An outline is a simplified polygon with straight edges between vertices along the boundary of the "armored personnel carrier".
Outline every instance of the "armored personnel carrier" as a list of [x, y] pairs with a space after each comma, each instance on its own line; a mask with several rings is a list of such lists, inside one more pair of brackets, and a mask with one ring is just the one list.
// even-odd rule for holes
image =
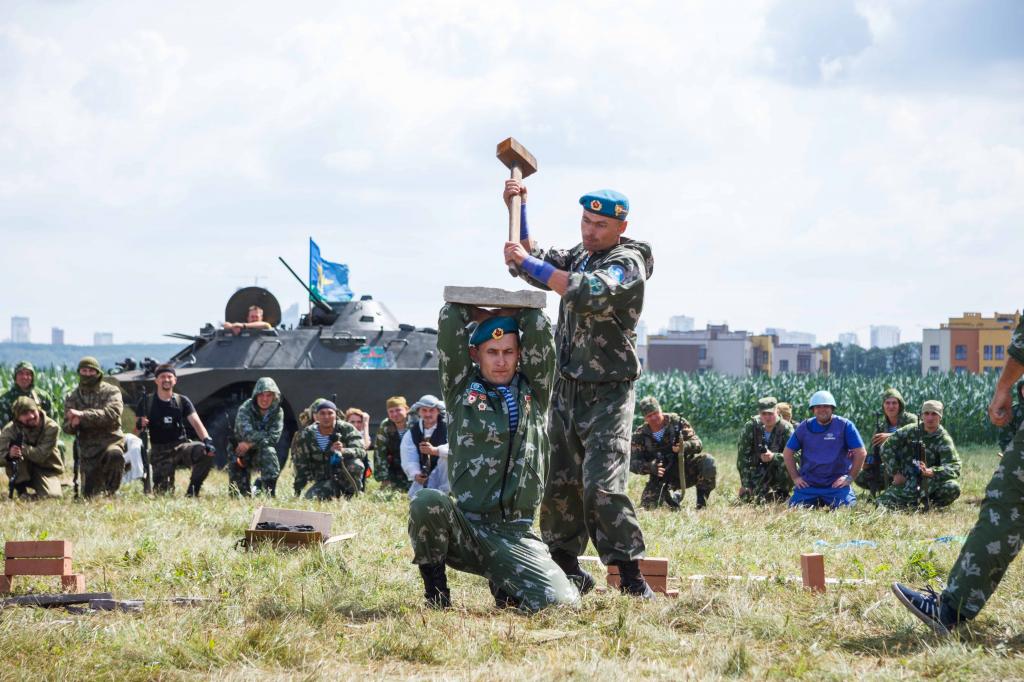
[[[269, 290], [255, 286], [237, 290], [226, 304], [225, 321], [245, 321], [250, 305], [260, 305], [271, 330], [243, 330], [239, 334], [207, 324], [195, 335], [169, 334], [190, 343], [167, 361], [175, 366], [178, 379], [175, 390], [191, 399], [217, 447], [217, 465], [226, 463], [227, 442], [238, 407], [249, 397], [258, 378], [272, 377], [281, 391], [286, 428], [277, 449], [283, 466], [299, 413], [318, 398], [333, 398], [341, 411], [353, 405], [370, 413], [374, 430], [384, 416], [386, 398], [404, 394], [411, 403], [425, 393], [440, 394], [435, 329], [400, 324], [383, 304], [367, 296], [346, 303], [316, 303], [294, 329], [281, 326], [281, 305]], [[140, 367], [129, 361], [115, 376], [123, 391], [126, 405], [136, 405], [145, 390], [152, 393], [154, 361], [149, 360]]]

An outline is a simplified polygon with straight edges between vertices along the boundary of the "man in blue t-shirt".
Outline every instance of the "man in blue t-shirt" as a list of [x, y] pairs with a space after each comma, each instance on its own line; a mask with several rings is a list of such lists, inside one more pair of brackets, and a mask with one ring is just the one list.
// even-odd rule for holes
[[[837, 404], [830, 391], [821, 390], [813, 394], [809, 402], [815, 418], [806, 420], [797, 427], [783, 451], [785, 466], [796, 487], [788, 505], [810, 507], [827, 506], [831, 508], [854, 505], [857, 499], [850, 485], [861, 470], [866, 456], [864, 443], [854, 424], [845, 418], [833, 415]], [[798, 450], [802, 452], [799, 474], [795, 465], [794, 454]]]

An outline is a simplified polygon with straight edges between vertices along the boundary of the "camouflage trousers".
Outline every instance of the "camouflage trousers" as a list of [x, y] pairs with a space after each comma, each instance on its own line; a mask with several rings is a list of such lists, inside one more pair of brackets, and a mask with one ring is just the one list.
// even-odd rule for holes
[[361, 485], [366, 469], [363, 461], [350, 455], [344, 458], [344, 469], [337, 471], [335, 475], [330, 478], [317, 480], [304, 494], [305, 499], [329, 500], [341, 497], [350, 498], [362, 490]]
[[213, 462], [213, 457], [208, 455], [203, 444], [195, 441], [185, 441], [168, 445], [156, 444], [151, 446], [150, 455], [154, 481], [153, 486], [155, 492], [173, 494], [175, 487], [175, 469], [179, 466], [190, 468], [191, 474], [189, 488], [198, 490], [210, 472]]
[[631, 382], [585, 383], [558, 377], [554, 387], [549, 418], [550, 455], [548, 479], [540, 511], [540, 526], [544, 540], [552, 550], [562, 550], [576, 556], [583, 554], [590, 539], [604, 564], [641, 558], [645, 550], [643, 535], [627, 490], [635, 393]]
[[682, 502], [686, 488], [695, 487], [700, 491], [708, 493], [716, 488], [717, 472], [715, 460], [709, 453], [698, 453], [698, 454], [684, 458], [681, 486], [678, 465], [674, 464], [667, 469], [663, 478], [658, 478], [656, 474], [652, 474], [641, 495], [640, 505], [646, 509], [656, 508], [664, 503], [670, 508], [678, 509]]
[[[874, 500], [878, 506], [894, 510], [913, 510], [924, 507], [924, 492], [918, 490], [916, 485], [891, 485]], [[961, 495], [961, 489], [959, 483], [955, 480], [948, 480], [938, 484], [930, 483], [927, 495], [929, 506], [933, 509], [949, 506]]]
[[82, 495], [87, 498], [101, 493], [112, 494], [119, 489], [125, 469], [125, 460], [123, 444], [116, 443], [96, 452], [80, 453], [80, 471], [82, 479]]
[[412, 483], [401, 467], [398, 455], [387, 455], [386, 453], [374, 451], [373, 475], [376, 480], [381, 483], [381, 487], [388, 487], [407, 492]]
[[773, 460], [767, 464], [763, 464], [758, 466], [754, 487], [740, 496], [741, 501], [755, 504], [776, 503], [787, 501], [792, 494], [793, 483], [786, 470], [784, 464]]
[[260, 472], [260, 478], [256, 480], [257, 489], [272, 490], [276, 485], [276, 481], [280, 474], [280, 465], [276, 448], [253, 447], [241, 458], [246, 467], [240, 467], [237, 462], [238, 456], [232, 452], [229, 456], [228, 472], [229, 478], [229, 492], [233, 494], [240, 494], [244, 496], [249, 496], [253, 493], [250, 481], [250, 471], [257, 468]]
[[445, 563], [455, 569], [483, 576], [519, 602], [521, 609], [532, 613], [551, 606], [577, 606], [581, 603], [578, 590], [553, 560], [545, 543], [532, 531], [529, 519], [505, 522], [470, 521], [447, 494], [433, 489], [423, 489], [411, 500], [408, 530], [414, 553], [413, 563], [420, 565]]
[[[18, 473], [15, 483], [18, 495], [28, 495], [28, 489], [32, 489], [36, 498], [58, 498], [62, 496], [61, 476], [49, 468], [45, 469], [22, 458], [18, 467]], [[5, 468], [9, 478], [12, 474], [12, 466], [8, 460]]]
[[941, 601], [959, 610], [963, 617], [972, 618], [978, 614], [998, 586], [1010, 564], [1021, 550], [1024, 533], [1024, 428], [1020, 428], [1001, 459], [986, 490], [980, 509], [978, 520], [969, 534], [947, 581], [947, 587], [941, 595]]
[[873, 458], [876, 457], [872, 452], [869, 452], [864, 467], [857, 477], [854, 482], [859, 488], [869, 492], [874, 488], [879, 492], [886, 490], [888, 486], [885, 474], [881, 467], [876, 471], [873, 467]]

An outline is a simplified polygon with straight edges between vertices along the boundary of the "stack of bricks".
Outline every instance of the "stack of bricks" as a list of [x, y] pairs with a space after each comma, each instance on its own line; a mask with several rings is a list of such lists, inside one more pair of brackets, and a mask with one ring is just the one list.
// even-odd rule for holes
[[[678, 597], [678, 590], [669, 590], [667, 585], [668, 573], [668, 558], [651, 558], [639, 559], [639, 570], [653, 591], [662, 593], [669, 597]], [[620, 575], [618, 565], [608, 565], [607, 583], [609, 587], [618, 588], [620, 584]]]
[[5, 545], [5, 566], [4, 575], [0, 577], [0, 594], [7, 594], [11, 592], [14, 576], [60, 576], [62, 591], [84, 592], [85, 584], [84, 575], [72, 573], [72, 542], [59, 541], [8, 541]]

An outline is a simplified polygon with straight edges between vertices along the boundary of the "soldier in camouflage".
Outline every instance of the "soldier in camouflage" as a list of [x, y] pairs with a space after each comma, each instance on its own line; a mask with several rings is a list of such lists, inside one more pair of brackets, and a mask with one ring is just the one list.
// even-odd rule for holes
[[260, 477], [256, 482], [256, 487], [265, 491], [271, 496], [276, 495], [276, 484], [280, 469], [276, 446], [282, 435], [284, 419], [280, 392], [275, 382], [270, 377], [262, 377], [256, 383], [251, 397], [238, 408], [233, 436], [235, 458], [229, 458], [229, 492], [246, 496], [252, 495], [250, 483], [250, 470], [260, 469]]
[[906, 425], [895, 431], [884, 443], [881, 449], [884, 471], [891, 485], [876, 499], [879, 506], [890, 509], [916, 510], [923, 505], [930, 508], [944, 507], [953, 503], [961, 493], [959, 482], [961, 461], [952, 438], [941, 424], [943, 405], [940, 401], [930, 400], [922, 405], [922, 423]]
[[526, 218], [527, 190], [520, 180], [508, 180], [503, 194], [507, 205], [515, 194], [522, 198], [520, 242], [508, 242], [505, 247], [505, 263], [515, 264], [528, 283], [559, 294], [557, 375], [550, 414], [551, 470], [541, 509], [541, 530], [556, 562], [587, 592], [594, 581], [579, 565], [578, 557], [592, 541], [602, 562], [619, 566], [622, 593], [651, 598], [653, 594], [640, 572], [638, 562], [645, 550], [643, 535], [627, 492], [630, 442], [635, 401], [634, 383], [641, 371], [636, 349], [636, 327], [642, 311], [646, 282], [654, 270], [650, 245], [621, 236], [627, 227], [628, 199], [617, 191], [601, 190], [582, 196], [581, 243], [567, 250], [540, 251], [530, 237]]
[[28, 397], [32, 399], [45, 416], [53, 417], [51, 397], [34, 385], [35, 371], [33, 365], [25, 360], [16, 364], [13, 373], [13, 383], [9, 390], [0, 397], [0, 427], [14, 419], [13, 404], [19, 397]]
[[899, 428], [918, 423], [917, 415], [907, 411], [904, 398], [898, 390], [890, 387], [882, 393], [882, 409], [877, 415], [872, 430], [873, 434], [864, 467], [854, 483], [872, 495], [876, 495], [887, 488], [891, 482], [891, 472], [886, 474], [882, 462], [882, 446]]
[[289, 458], [294, 470], [293, 486], [295, 497], [300, 496], [305, 486], [311, 481], [303, 477], [303, 473], [308, 468], [304, 460], [305, 450], [300, 451], [299, 445], [302, 438], [303, 431], [315, 422], [315, 408], [325, 398], [317, 398], [306, 408], [300, 411], [297, 417], [298, 427], [292, 438], [289, 447]]
[[301, 430], [293, 456], [293, 464], [295, 468], [295, 495], [300, 495], [305, 482], [312, 480], [313, 484], [305, 494], [306, 499], [328, 500], [343, 496], [349, 499], [359, 492], [364, 470], [362, 459], [365, 455], [362, 434], [348, 422], [339, 420], [336, 405], [329, 400], [320, 400], [315, 407], [315, 422]]
[[1024, 380], [1017, 383], [1014, 393], [1016, 394], [1017, 400], [1014, 404], [1012, 410], [1012, 415], [1008, 423], [1000, 429], [998, 441], [1000, 453], [1005, 452], [1010, 447], [1017, 431], [1024, 422]]
[[378, 429], [375, 440], [373, 475], [383, 488], [392, 488], [407, 493], [412, 482], [402, 468], [400, 447], [402, 439], [410, 426], [409, 411], [406, 399], [402, 396], [393, 396], [386, 401], [387, 418], [383, 420]]
[[[945, 635], [960, 624], [977, 616], [995, 591], [1009, 566], [1021, 550], [1024, 533], [1024, 427], [1020, 427], [999, 463], [988, 486], [980, 508], [978, 521], [970, 532], [940, 596], [929, 590], [920, 592], [896, 582], [892, 588], [897, 597], [909, 610], [937, 633]], [[1011, 392], [1015, 383], [1024, 376], [1024, 317], [1012, 334], [1008, 351], [1009, 357], [1000, 375], [988, 408], [989, 419], [996, 427], [1005, 427], [1010, 420], [1012, 404]]]
[[17, 474], [13, 481], [20, 497], [27, 494], [27, 489], [31, 488], [36, 498], [48, 497], [57, 498], [62, 497], [61, 476], [64, 469], [58, 445], [60, 429], [56, 422], [47, 416], [30, 396], [21, 396], [13, 404], [14, 419], [0, 431], [0, 453], [4, 458], [8, 478], [14, 474], [14, 463], [17, 462]]
[[125, 467], [125, 439], [121, 427], [123, 404], [121, 393], [117, 387], [102, 381], [103, 373], [97, 360], [88, 356], [81, 359], [78, 366], [79, 386], [65, 399], [64, 432], [76, 435], [82, 478], [82, 495], [88, 498], [101, 493], [114, 494], [120, 486]]
[[[531, 613], [553, 605], [579, 605], [579, 590], [555, 564], [545, 543], [532, 530], [532, 523], [543, 493], [547, 470], [546, 412], [550, 399], [555, 360], [550, 322], [541, 310], [521, 309], [513, 316], [497, 316], [471, 306], [447, 303], [441, 310], [438, 328], [439, 371], [444, 400], [450, 416], [449, 464], [450, 496], [429, 487], [418, 492], [410, 504], [409, 536], [425, 587], [425, 598], [429, 604], [445, 608], [451, 604], [445, 565], [486, 577], [498, 608], [514, 607]], [[477, 323], [471, 334], [466, 326], [472, 321]]]
[[741, 485], [738, 496], [741, 501], [760, 504], [782, 502], [788, 499], [792, 492], [793, 483], [786, 471], [782, 453], [795, 428], [790, 422], [779, 417], [777, 399], [768, 395], [758, 400], [758, 415], [752, 417], [745, 424], [738, 443], [737, 462]]
[[[647, 509], [658, 508], [663, 502], [669, 509], [679, 510], [687, 487], [696, 487], [696, 510], [705, 509], [710, 492], [716, 487], [716, 463], [710, 454], [702, 452], [703, 444], [688, 421], [675, 413], [664, 413], [655, 397], [649, 396], [640, 400], [639, 404], [645, 423], [636, 429], [632, 436], [630, 472], [651, 476], [641, 495], [640, 505]], [[680, 457], [684, 464], [680, 468]]]

